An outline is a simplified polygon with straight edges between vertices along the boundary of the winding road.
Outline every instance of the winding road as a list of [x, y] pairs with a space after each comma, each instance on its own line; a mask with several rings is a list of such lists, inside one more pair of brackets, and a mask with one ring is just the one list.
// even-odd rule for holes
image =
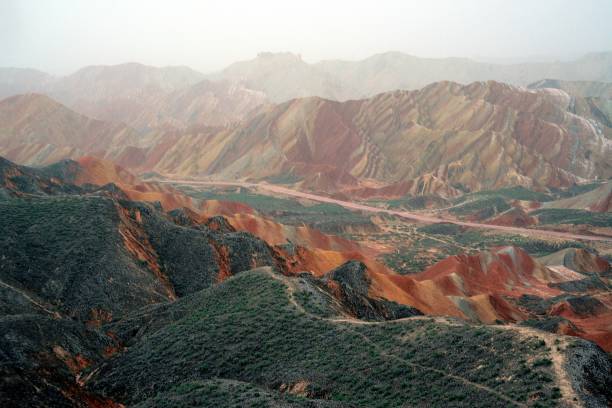
[[437, 217], [411, 212], [385, 209], [337, 199], [301, 191], [291, 189], [273, 184], [223, 181], [205, 181], [169, 179], [154, 181], [164, 183], [190, 185], [223, 186], [241, 187], [262, 190], [278, 194], [320, 202], [335, 204], [348, 209], [376, 213], [383, 213], [423, 223], [449, 223], [461, 226], [501, 231], [502, 232], [561, 239], [568, 239], [588, 241], [608, 241], [612, 242], [612, 237], [577, 234], [566, 232], [530, 229], [518, 227], [486, 224], [473, 222], [461, 221], [449, 218]]

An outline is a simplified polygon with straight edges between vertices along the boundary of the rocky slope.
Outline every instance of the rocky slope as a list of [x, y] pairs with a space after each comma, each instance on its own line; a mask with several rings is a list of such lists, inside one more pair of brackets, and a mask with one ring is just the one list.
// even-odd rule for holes
[[451, 256], [418, 273], [410, 275], [397, 275], [385, 269], [372, 269], [363, 264], [348, 268], [361, 272], [359, 287], [375, 299], [383, 299], [414, 307], [427, 314], [452, 316], [473, 321], [492, 324], [498, 322], [520, 322], [553, 332], [581, 337], [594, 341], [608, 351], [612, 349], [610, 342], [612, 305], [610, 297], [610, 264], [604, 259], [585, 251], [573, 250], [576, 255], [569, 255], [569, 251], [543, 259], [549, 267], [529, 256], [524, 250], [514, 247], [500, 247], [470, 255]]
[[100, 193], [116, 198], [157, 203], [165, 211], [176, 210], [186, 225], [196, 225], [208, 222], [211, 217], [222, 215], [232, 229], [257, 235], [271, 245], [286, 245], [286, 253], [298, 256], [294, 260], [295, 264], [322, 273], [335, 267], [350, 259], [364, 260], [375, 255], [376, 251], [335, 235], [329, 235], [304, 225], [284, 225], [262, 215], [247, 205], [232, 201], [206, 200], [194, 199], [178, 191], [169, 185], [150, 181], [143, 181], [125, 169], [110, 162], [87, 156], [76, 160], [64, 160], [39, 169], [20, 166], [0, 157], [1, 196], [27, 196], [33, 194], [77, 194]]
[[[122, 350], [122, 340], [100, 327], [142, 307], [168, 302], [213, 285], [245, 270], [267, 265], [279, 272], [287, 272], [292, 268], [280, 249], [273, 248], [260, 239], [248, 233], [238, 232], [221, 217], [202, 218], [196, 224], [183, 209], [164, 214], [160, 206], [127, 200], [127, 194], [113, 184], [100, 187], [85, 183], [80, 186], [67, 183], [67, 179], [108, 181], [79, 162], [64, 162], [42, 169], [32, 169], [16, 165], [1, 159], [0, 227], [3, 232], [0, 242], [0, 286], [1, 298], [0, 307], [2, 379], [0, 383], [0, 402], [5, 406], [29, 405], [34, 406], [118, 406], [111, 399], [92, 394], [82, 389], [81, 372]], [[105, 170], [104, 175], [127, 182], [134, 177], [116, 170], [114, 174]]]
[[[274, 247], [252, 234], [236, 231], [224, 217], [207, 217], [182, 207], [166, 213], [159, 205], [129, 200], [117, 185], [70, 184], [66, 181], [88, 176], [89, 180], [134, 182], [130, 174], [116, 168], [93, 171], [88, 158], [82, 162], [65, 162], [42, 169], [31, 169], [2, 161], [0, 207], [0, 292], [1, 360], [0, 401], [4, 406], [118, 407], [125, 403], [149, 406], [173, 405], [202, 400], [239, 400], [246, 405], [264, 398], [276, 404], [313, 404], [323, 406], [376, 405], [369, 397], [380, 391], [374, 366], [387, 376], [396, 368], [407, 366], [414, 386], [396, 386], [390, 376], [384, 399], [444, 405], [457, 400], [487, 406], [518, 402], [567, 403], [574, 398], [601, 407], [609, 400], [609, 361], [605, 354], [584, 341], [545, 336], [542, 332], [479, 327], [457, 321], [406, 319], [425, 312], [487, 321], [489, 314], [515, 321], [517, 316], [503, 314], [501, 307], [512, 303], [500, 297], [521, 292], [545, 295], [564, 291], [551, 284], [567, 284], [572, 274], [550, 270], [511, 248], [457, 259], [457, 273], [462, 276], [452, 288], [433, 270], [420, 277], [397, 276], [376, 263], [351, 261], [327, 270], [309, 262], [327, 251], [287, 245]], [[564, 319], [571, 320], [570, 312], [589, 319], [601, 305], [583, 298], [566, 298], [555, 308]], [[440, 352], [449, 344], [463, 344], [463, 354]], [[425, 384], [435, 384], [436, 393], [414, 393]], [[495, 370], [484, 375], [481, 370], [485, 361], [495, 361]], [[242, 384], [240, 388], [214, 382], [215, 377]], [[483, 353], [482, 342], [494, 345], [490, 355]], [[337, 253], [339, 262], [349, 261], [350, 253]], [[481, 278], [466, 272], [483, 267]], [[550, 350], [553, 339], [559, 339], [559, 351]], [[579, 327], [586, 333], [590, 319]], [[252, 390], [266, 389], [266, 394], [253, 394]], [[353, 364], [363, 360], [365, 371]], [[494, 381], [495, 376], [517, 380]]]
[[542, 80], [530, 85], [530, 88], [557, 95], [559, 98], [567, 101], [568, 110], [573, 113], [588, 119], [597, 127], [600, 132], [609, 138], [612, 133], [612, 83], [607, 83], [587, 81], [574, 81]]
[[584, 250], [567, 249], [538, 260], [533, 259], [520, 249], [509, 247], [480, 253], [474, 256], [463, 255], [447, 258], [415, 276], [418, 281], [433, 281], [444, 294], [452, 299], [466, 316], [482, 321], [525, 321], [529, 324], [545, 330], [582, 337], [594, 341], [608, 351], [612, 349], [610, 341], [612, 306], [609, 287], [610, 283], [610, 264], [604, 259]]
[[2, 294], [0, 323], [2, 327], [1, 350], [0, 402], [4, 406], [118, 406], [109, 399], [92, 395], [81, 388], [79, 372], [119, 351], [122, 345], [110, 334], [97, 327], [140, 307], [170, 301], [226, 279], [233, 274], [262, 265], [269, 265], [282, 270], [283, 266], [275, 251], [263, 241], [249, 234], [205, 223], [195, 226], [179, 225], [157, 206], [121, 199], [126, 196], [119, 189], [69, 185], [56, 178], [48, 178], [44, 171], [10, 166], [3, 162], [3, 185], [5, 194], [0, 196], [0, 227], [3, 232], [0, 242], [0, 290]]
[[612, 146], [609, 140], [591, 121], [567, 111], [566, 101], [546, 92], [529, 91], [494, 82], [476, 83], [466, 86], [448, 82], [441, 82], [413, 92], [401, 91], [387, 93], [368, 99], [342, 103], [316, 98], [299, 99], [276, 106], [254, 117], [235, 130], [192, 132], [173, 139], [162, 137], [159, 142], [168, 147], [155, 163], [148, 161], [146, 165], [161, 173], [188, 175], [214, 174], [224, 178], [245, 177], [257, 179], [289, 174], [298, 179], [302, 188], [332, 192], [341, 191], [359, 196], [422, 194], [438, 193], [448, 196], [457, 195], [461, 189], [476, 190], [497, 188], [509, 185], [522, 185], [539, 189], [564, 186], [585, 178], [610, 178]]
[[554, 253], [545, 257], [539, 258], [538, 260], [546, 265], [557, 266], [563, 266], [579, 273], [596, 273], [602, 275], [610, 275], [612, 272], [611, 265], [604, 259], [584, 249], [569, 248]]
[[219, 128], [194, 128], [182, 130], [157, 130], [141, 135], [126, 127], [93, 120], [77, 114], [45, 97], [33, 95], [10, 98], [0, 103], [0, 116], [5, 121], [0, 133], [0, 153], [20, 163], [46, 164], [55, 159], [91, 154], [108, 159], [139, 173], [151, 171], [178, 176], [213, 175], [217, 177], [259, 179], [289, 177], [303, 189], [346, 194], [362, 197], [438, 194], [449, 198], [467, 190], [493, 189], [511, 185], [521, 185], [537, 189], [566, 186], [584, 179], [612, 177], [612, 144], [605, 126], [592, 117], [579, 116], [569, 111], [569, 97], [546, 90], [532, 91], [495, 82], [475, 83], [465, 86], [450, 82], [440, 82], [417, 91], [398, 91], [378, 95], [372, 98], [342, 103], [318, 98], [304, 98], [278, 105], [258, 108], [249, 119], [236, 126]]

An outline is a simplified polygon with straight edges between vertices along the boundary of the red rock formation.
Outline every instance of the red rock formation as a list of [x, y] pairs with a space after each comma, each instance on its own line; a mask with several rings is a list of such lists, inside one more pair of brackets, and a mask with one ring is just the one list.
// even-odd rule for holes
[[103, 185], [111, 183], [115, 184], [132, 200], [139, 201], [160, 202], [163, 208], [167, 211], [181, 207], [191, 207], [195, 206], [194, 201], [190, 198], [168, 185], [152, 182], [143, 182], [131, 173], [119, 166], [111, 162], [89, 156], [78, 158], [79, 168], [74, 176], [74, 183], [78, 185], [88, 184]]
[[513, 208], [487, 221], [487, 223], [497, 225], [502, 225], [520, 227], [524, 227], [536, 224], [536, 219], [530, 216], [521, 208]]
[[576, 335], [585, 338], [594, 342], [608, 352], [612, 351], [612, 293], [604, 293], [585, 298], [586, 307], [579, 303], [583, 301], [580, 297], [572, 301], [563, 301], [554, 305], [549, 313], [553, 316], [560, 316], [571, 322], [577, 330]]
[[[427, 314], [454, 316], [489, 323], [500, 321], [518, 322], [532, 317], [531, 312], [518, 306], [517, 299], [524, 295], [534, 295], [546, 300], [565, 293], [557, 284], [580, 280], [587, 277], [583, 274], [567, 268], [548, 268], [528, 255], [524, 250], [513, 247], [502, 247], [472, 255], [450, 256], [418, 274], [405, 276], [370, 271], [373, 283], [370, 289], [371, 295], [388, 299], [416, 307]], [[575, 296], [552, 305], [546, 316], [559, 316], [568, 320], [570, 326], [562, 324], [559, 330], [567, 334], [575, 335], [594, 341], [607, 351], [612, 350], [612, 297], [607, 291], [591, 295]], [[604, 272], [609, 270], [609, 264], [605, 261], [600, 262], [584, 261], [586, 254], [574, 256], [572, 265], [581, 265], [594, 272], [595, 267]]]
[[432, 280], [438, 282], [438, 286], [444, 288], [445, 293], [452, 295], [464, 295], [471, 296], [486, 293], [494, 293], [506, 296], [519, 296], [523, 294], [531, 294], [541, 296], [553, 296], [559, 294], [559, 290], [551, 288], [547, 284], [582, 278], [578, 273], [563, 275], [547, 268], [532, 258], [523, 250], [513, 247], [503, 247], [473, 255], [462, 255], [450, 257], [434, 265], [416, 276], [417, 280]]
[[537, 259], [542, 263], [550, 267], [559, 266], [565, 267], [580, 273], [592, 273], [605, 274], [612, 271], [610, 264], [603, 258], [585, 249], [577, 248], [568, 248], [556, 252], [547, 256]]
[[[272, 246], [291, 242], [308, 249], [307, 254], [300, 262], [301, 271], [309, 271], [320, 275], [340, 265], [350, 259], [364, 260], [374, 270], [380, 270], [381, 265], [367, 260], [378, 254], [376, 250], [337, 236], [325, 234], [315, 229], [304, 226], [283, 225], [257, 214], [255, 210], [243, 203], [229, 201], [211, 200], [198, 201], [190, 198], [167, 184], [144, 182], [123, 168], [107, 161], [92, 157], [83, 157], [78, 160], [78, 166], [72, 167], [70, 176], [77, 185], [92, 184], [102, 185], [114, 182], [131, 200], [141, 201], [160, 202], [165, 211], [181, 208], [191, 218], [191, 222], [198, 224], [207, 222], [212, 216], [223, 215], [234, 229], [251, 233], [259, 237]], [[135, 236], [139, 234], [136, 228], [126, 228], [122, 233], [127, 247], [137, 258], [147, 263], [152, 271], [159, 271], [154, 254]], [[224, 248], [217, 248], [221, 260]], [[132, 225], [131, 220], [127, 219], [125, 225]]]
[[191, 132], [182, 136], [160, 156], [158, 163], [148, 162], [150, 169], [163, 173], [189, 175], [212, 173], [228, 178], [247, 177], [258, 179], [289, 174], [304, 181], [302, 187], [330, 192], [353, 191], [359, 196], [415, 194], [456, 195], [455, 185], [462, 185], [473, 190], [490, 189], [516, 184], [531, 187], [555, 187], [568, 185], [582, 178], [609, 177], [612, 171], [606, 161], [612, 149], [589, 120], [569, 113], [566, 105], [546, 92], [530, 91], [494, 82], [476, 83], [467, 86], [441, 81], [417, 91], [398, 91], [381, 94], [369, 99], [340, 103], [313, 97], [295, 100], [265, 109], [233, 130]]
[[[177, 176], [212, 174], [225, 178], [245, 178], [262, 179], [287, 176], [300, 181], [301, 188], [333, 193], [346, 192], [362, 197], [414, 194], [452, 196], [458, 193], [457, 187], [473, 190], [492, 189], [512, 185], [540, 188], [566, 186], [586, 178], [609, 178], [612, 170], [607, 159], [612, 153], [612, 146], [595, 124], [597, 119], [578, 116], [568, 111], [567, 98], [541, 90], [529, 90], [494, 82], [465, 84], [438, 82], [417, 91], [398, 91], [383, 93], [369, 99], [338, 102], [312, 97], [293, 100], [279, 105], [260, 107], [241, 123], [221, 128], [198, 126], [180, 130], [161, 127], [141, 136], [126, 127], [88, 119], [42, 96], [14, 97], [0, 103], [0, 120], [7, 124], [0, 137], [0, 153], [21, 163], [47, 163], [53, 159], [88, 154], [109, 159], [138, 172], [150, 171]], [[610, 199], [594, 202], [595, 209], [604, 208]]]

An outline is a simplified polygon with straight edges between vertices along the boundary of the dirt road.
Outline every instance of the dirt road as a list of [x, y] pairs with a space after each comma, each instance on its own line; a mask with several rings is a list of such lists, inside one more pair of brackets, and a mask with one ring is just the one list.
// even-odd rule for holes
[[612, 237], [576, 234], [565, 232], [532, 229], [508, 226], [494, 225], [462, 221], [447, 218], [430, 216], [412, 212], [384, 209], [314, 194], [291, 189], [276, 185], [265, 183], [232, 182], [224, 181], [205, 181], [183, 180], [158, 180], [158, 182], [175, 184], [196, 185], [223, 186], [246, 187], [244, 188], [258, 189], [294, 197], [308, 199], [314, 201], [326, 203], [336, 204], [348, 209], [356, 210], [375, 213], [384, 213], [423, 223], [451, 223], [457, 225], [469, 227], [486, 229], [518, 234], [561, 239], [566, 239], [590, 241], [612, 241]]

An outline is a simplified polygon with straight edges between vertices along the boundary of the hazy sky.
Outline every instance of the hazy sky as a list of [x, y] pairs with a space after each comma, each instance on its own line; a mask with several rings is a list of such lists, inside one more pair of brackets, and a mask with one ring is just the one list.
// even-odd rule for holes
[[349, 0], [253, 1], [219, 0], [215, 1], [157, 0], [136, 1], [124, 0], [0, 0], [0, 66], [32, 67], [58, 74], [68, 73], [84, 65], [111, 64], [133, 61], [154, 65], [186, 65], [205, 72], [217, 70], [234, 61], [253, 58], [260, 51], [292, 51], [312, 62], [324, 59], [360, 59], [373, 54], [393, 50], [426, 57], [458, 56], [500, 58], [533, 57], [571, 57], [594, 51], [612, 50], [612, 0], [379, 0], [367, 1]]

